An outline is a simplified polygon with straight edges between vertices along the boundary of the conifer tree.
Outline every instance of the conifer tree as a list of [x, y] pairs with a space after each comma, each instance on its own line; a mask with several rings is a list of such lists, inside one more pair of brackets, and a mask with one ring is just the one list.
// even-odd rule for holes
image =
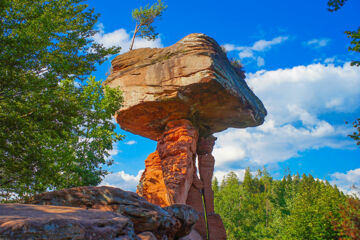
[[164, 11], [167, 7], [161, 0], [157, 0], [159, 1], [151, 6], [147, 5], [145, 7], [141, 7], [132, 11], [132, 16], [135, 21], [136, 21], [136, 25], [135, 28], [130, 47], [130, 50], [132, 50], [136, 36], [139, 35], [139, 37], [144, 38], [150, 40], [155, 40], [158, 34], [158, 33], [155, 32], [155, 27], [152, 25], [156, 18], [161, 16]]
[[[310, 175], [304, 175], [300, 178], [298, 174], [294, 176], [289, 175], [280, 180], [273, 180], [266, 170], [258, 171], [257, 176], [252, 177], [249, 169], [247, 169], [242, 183], [238, 181], [234, 173], [229, 174], [224, 180], [221, 186], [215, 196], [215, 209], [222, 217], [223, 221], [229, 240], [248, 239], [279, 239], [283, 240], [292, 239], [316, 239], [320, 240], [327, 239], [338, 239], [346, 228], [350, 231], [355, 231], [354, 225], [344, 225], [344, 223], [348, 223], [350, 218], [357, 216], [353, 210], [349, 211], [345, 214], [340, 214], [340, 205], [345, 203], [346, 197], [335, 187], [326, 182], [316, 180]], [[333, 223], [337, 223], [340, 228], [335, 228]]]

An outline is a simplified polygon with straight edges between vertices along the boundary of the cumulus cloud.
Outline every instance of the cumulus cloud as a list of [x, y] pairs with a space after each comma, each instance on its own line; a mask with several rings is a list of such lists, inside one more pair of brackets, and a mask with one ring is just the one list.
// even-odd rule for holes
[[269, 41], [265, 40], [260, 40], [254, 43], [251, 49], [255, 51], [263, 51], [269, 49], [273, 46], [281, 43], [288, 39], [288, 37], [286, 36], [278, 36], [280, 37], [273, 38], [273, 39]]
[[265, 62], [264, 58], [260, 57], [257, 57], [257, 66], [261, 67], [261, 66], [265, 65]]
[[280, 36], [275, 38], [271, 40], [259, 40], [255, 42], [252, 46], [237, 46], [233, 44], [224, 44], [223, 46], [226, 50], [228, 52], [235, 51], [239, 51], [238, 55], [240, 59], [243, 59], [248, 58], [256, 61], [259, 67], [265, 65], [265, 59], [259, 56], [255, 56], [257, 55], [272, 48], [275, 44], [276, 45], [280, 44], [288, 39], [288, 37], [286, 36]]
[[[221, 183], [221, 182], [224, 178], [227, 175], [231, 172], [230, 170], [228, 171], [227, 171], [218, 170], [214, 171], [213, 179], [214, 178], [216, 177], [219, 182]], [[236, 174], [240, 181], [243, 181], [245, 173], [245, 169], [239, 169], [235, 170], [231, 170]]]
[[133, 145], [137, 143], [135, 140], [131, 140], [124, 143], [128, 145]]
[[[99, 32], [93, 36], [94, 41], [102, 44], [106, 47], [110, 47], [114, 46], [121, 47], [121, 53], [127, 52], [129, 49], [131, 42], [131, 37], [132, 37], [125, 29], [121, 28], [109, 33], [105, 33], [103, 24], [98, 24], [98, 28]], [[157, 38], [153, 41], [148, 40], [140, 38], [136, 38], [135, 41], [134, 45], [134, 49], [141, 48], [149, 47], [152, 48], [158, 48], [163, 47], [160, 38]]]
[[119, 149], [118, 144], [118, 142], [114, 143], [112, 145], [112, 150], [108, 151], [109, 156], [105, 158], [107, 159], [105, 160], [108, 160], [112, 158], [114, 157], [112, 156], [116, 156], [118, 153], [123, 152]]
[[335, 184], [344, 192], [348, 194], [357, 194], [360, 198], [360, 194], [359, 189], [355, 190], [353, 186], [357, 185], [357, 187], [359, 187], [360, 181], [360, 167], [356, 169], [350, 170], [345, 173], [336, 172], [331, 175], [331, 179], [330, 183]]
[[330, 63], [334, 63], [336, 59], [334, 58], [336, 57], [332, 57], [330, 58], [326, 58], [324, 61], [324, 63], [328, 63], [326, 64]]
[[311, 47], [315, 48], [319, 48], [324, 47], [328, 45], [330, 41], [330, 39], [326, 38], [323, 38], [319, 39], [313, 39], [306, 42], [305, 44]]
[[215, 135], [218, 137], [214, 150], [217, 169], [227, 169], [233, 164], [244, 167], [249, 165], [258, 167], [282, 161], [295, 157], [300, 156], [302, 151], [326, 147], [335, 148], [349, 148], [353, 147], [353, 142], [345, 136], [351, 132], [351, 127], [343, 124], [336, 125], [332, 124], [322, 117], [324, 114], [339, 113], [348, 113], [356, 111], [360, 106], [360, 69], [352, 67], [347, 63], [342, 66], [315, 64], [271, 71], [259, 71], [248, 75], [248, 83], [255, 93], [263, 102], [269, 113], [264, 124], [256, 128], [238, 129], [231, 129]]
[[123, 190], [132, 191], [136, 191], [136, 188], [139, 182], [141, 176], [144, 170], [140, 170], [137, 175], [133, 175], [125, 173], [124, 171], [120, 171], [115, 173], [113, 173], [106, 175], [102, 182], [101, 181], [100, 186], [111, 186], [123, 189]]
[[[271, 117], [283, 123], [299, 119], [299, 115], [305, 116], [306, 112], [313, 116], [319, 114], [331, 111], [340, 112], [354, 112], [360, 105], [360, 69], [352, 67], [347, 63], [342, 66], [315, 64], [271, 71], [260, 71], [248, 75], [248, 84], [265, 104]], [[293, 114], [287, 114], [290, 110]]]

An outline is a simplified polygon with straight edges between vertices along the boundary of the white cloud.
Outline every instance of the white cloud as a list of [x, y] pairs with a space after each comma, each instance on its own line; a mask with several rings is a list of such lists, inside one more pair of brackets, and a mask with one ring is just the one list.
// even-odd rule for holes
[[123, 152], [118, 148], [118, 144], [120, 143], [117, 142], [115, 143], [113, 143], [112, 146], [112, 150], [108, 151], [109, 156], [105, 158], [107, 159], [105, 160], [108, 160], [112, 158], [118, 154], [118, 153]]
[[265, 65], [265, 61], [264, 58], [260, 57], [257, 57], [257, 66], [260, 66], [258, 67]]
[[141, 176], [144, 170], [140, 170], [137, 175], [133, 175], [125, 173], [124, 171], [120, 171], [115, 173], [113, 173], [106, 175], [102, 182], [101, 181], [100, 186], [111, 186], [123, 189], [123, 190], [132, 191], [136, 191], [136, 188], [139, 182]]
[[332, 174], [331, 176], [334, 182], [340, 183], [342, 186], [345, 182], [347, 184], [351, 184], [351, 185], [356, 183], [356, 184], [360, 183], [360, 168], [358, 168], [356, 169], [347, 171], [346, 173], [342, 173], [338, 172]]
[[114, 116], [112, 116], [111, 121], [112, 124], [116, 125], [117, 124], [116, 120]]
[[231, 171], [234, 172], [236, 174], [240, 181], [243, 181], [245, 173], [245, 169], [239, 169], [235, 170], [229, 170], [225, 171], [219, 170], [214, 171], [214, 176], [213, 174], [214, 179], [216, 177], [219, 182], [220, 184], [221, 182], [227, 174], [228, 175]]
[[[130, 35], [125, 29], [121, 28], [109, 33], [105, 33], [103, 24], [98, 24], [98, 28], [99, 32], [95, 35], [93, 37], [94, 41], [102, 44], [106, 47], [110, 47], [114, 46], [121, 47], [121, 53], [127, 52], [129, 49], [131, 42], [131, 36]], [[136, 38], [135, 41], [134, 45], [134, 49], [140, 48], [144, 48], [148, 47], [153, 48], [158, 48], [163, 47], [160, 38], [156, 38], [154, 41], [150, 41], [145, 39], [140, 38]]]
[[336, 59], [334, 58], [336, 57], [332, 57], [330, 58], [326, 58], [324, 61], [324, 63], [328, 63], [326, 64], [330, 63], [334, 63]]
[[315, 48], [319, 48], [324, 47], [328, 45], [330, 41], [330, 39], [326, 38], [323, 38], [319, 39], [314, 39], [310, 40], [305, 43], [307, 45]]
[[331, 175], [331, 179], [330, 183], [335, 184], [344, 192], [348, 194], [355, 194], [359, 195], [360, 192], [355, 190], [353, 187], [354, 185], [358, 187], [360, 187], [360, 167], [356, 169], [350, 170], [345, 173], [336, 172], [332, 174]]
[[128, 145], [133, 145], [137, 143], [135, 140], [131, 140], [124, 143]]
[[239, 55], [238, 53], [240, 59], [244, 59], [249, 58], [253, 60], [256, 60], [257, 64], [259, 67], [265, 65], [265, 61], [263, 57], [257, 56], [256, 55], [265, 51], [271, 49], [271, 47], [275, 45], [280, 44], [288, 39], [288, 37], [286, 36], [281, 36], [274, 38], [271, 40], [259, 40], [255, 42], [252, 46], [238, 46], [231, 44], [224, 44], [223, 46], [228, 52], [233, 51], [239, 51]]
[[225, 50], [228, 52], [232, 51], [236, 49], [236, 46], [232, 44], [223, 44], [225, 45], [221, 45], [225, 48]]
[[221, 164], [228, 163], [241, 159], [245, 158], [245, 151], [235, 145], [222, 145], [222, 147], [218, 147], [214, 148], [213, 153], [216, 158], [216, 164], [219, 164], [221, 161]]
[[284, 36], [278, 36], [280, 37], [273, 38], [273, 39], [269, 41], [265, 40], [260, 40], [254, 43], [251, 49], [255, 51], [263, 51], [267, 49], [269, 49], [274, 45], [280, 44], [288, 39], [288, 37]]
[[254, 58], [254, 54], [252, 50], [250, 49], [245, 49], [241, 51], [240, 50], [239, 56], [241, 59], [248, 58]]
[[324, 114], [349, 113], [357, 111], [360, 107], [360, 69], [346, 63], [342, 66], [315, 64], [271, 71], [260, 71], [248, 75], [248, 84], [254, 92], [263, 102], [268, 111], [268, 115], [264, 124], [256, 128], [238, 129], [230, 129], [224, 132], [216, 134], [218, 138], [214, 150], [214, 155], [216, 159], [216, 168], [223, 170], [227, 170], [232, 163], [243, 167], [248, 165], [260, 167], [266, 164], [276, 163], [295, 157], [300, 156], [302, 151], [326, 147], [335, 148], [352, 148], [354, 142], [346, 136], [351, 132], [352, 128], [344, 124], [334, 125], [322, 117]]

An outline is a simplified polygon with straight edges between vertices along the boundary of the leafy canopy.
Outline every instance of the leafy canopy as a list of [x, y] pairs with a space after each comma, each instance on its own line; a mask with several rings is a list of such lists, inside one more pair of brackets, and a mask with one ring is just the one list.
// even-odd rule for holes
[[353, 127], [355, 128], [355, 132], [354, 130], [353, 134], [348, 135], [352, 138], [352, 139], [356, 141], [357, 145], [359, 145], [360, 147], [360, 118], [357, 119], [357, 120], [353, 122]]
[[321, 240], [326, 239], [359, 239], [358, 236], [351, 238], [355, 233], [359, 234], [359, 218], [360, 200], [345, 195], [338, 190], [336, 186], [332, 186], [326, 181], [315, 180], [311, 175], [289, 175], [280, 180], [273, 179], [265, 169], [257, 172], [254, 177], [247, 168], [242, 183], [233, 172], [229, 173], [219, 186], [217, 180], [213, 182], [215, 212], [221, 215], [227, 234], [227, 239], [232, 240], [245, 239], [249, 240], [268, 239], [278, 239], [282, 240], [297, 239]]
[[153, 4], [150, 8], [148, 3], [145, 7], [141, 7], [132, 11], [132, 16], [135, 21], [136, 21], [136, 25], [133, 37], [131, 47], [130, 45], [130, 50], [132, 50], [134, 42], [135, 37], [139, 34], [139, 37], [144, 38], [150, 40], [155, 40], [158, 34], [158, 33], [155, 32], [155, 27], [153, 26], [152, 25], [156, 18], [161, 16], [164, 11], [167, 7], [161, 0], [158, 0], [158, 2]]
[[339, 10], [345, 3], [348, 0], [329, 0], [328, 3], [328, 10], [332, 12]]
[[96, 32], [94, 28], [98, 18], [93, 9], [88, 9], [83, 0], [2, 0], [0, 6], [0, 171], [0, 191], [4, 196], [15, 193], [22, 197], [46, 190], [82, 185], [97, 185], [106, 172], [102, 168], [103, 164], [112, 164], [108, 158], [113, 143], [123, 137], [113, 132], [112, 114], [120, 107], [122, 100], [120, 90], [103, 88], [100, 82], [91, 77], [86, 81], [87, 76], [95, 69], [96, 64], [100, 64], [106, 60], [106, 56], [117, 53], [119, 48], [106, 48], [94, 42], [92, 38]]
[[[358, 29], [354, 31], [344, 31], [351, 40], [349, 48], [349, 51], [353, 51], [358, 52], [360, 53], [360, 27], [358, 27]], [[330, 12], [334, 12], [337, 11], [342, 8], [347, 1], [348, 0], [329, 0], [328, 3], [328, 9]], [[351, 65], [354, 66], [360, 66], [360, 61], [358, 61], [354, 60], [356, 61], [352, 61]]]
[[[355, 31], [344, 31], [351, 40], [349, 48], [348, 47], [349, 51], [352, 51], [360, 53], [360, 27]], [[356, 130], [351, 134], [349, 136], [356, 141], [357, 145], [359, 145], [360, 147], [360, 118], [359, 118], [353, 122], [353, 126]], [[328, 6], [329, 6], [328, 10], [332, 12], [339, 10], [345, 4], [347, 0], [329, 0], [328, 2]], [[352, 61], [351, 65], [354, 66], [360, 66], [360, 61]]]

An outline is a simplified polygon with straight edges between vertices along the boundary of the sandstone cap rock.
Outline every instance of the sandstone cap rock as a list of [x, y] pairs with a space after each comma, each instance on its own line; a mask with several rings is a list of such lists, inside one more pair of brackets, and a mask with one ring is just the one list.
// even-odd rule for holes
[[237, 128], [254, 127], [262, 124], [266, 115], [266, 111], [262, 103], [249, 88], [243, 78], [233, 67], [225, 54], [215, 40], [203, 34], [190, 34], [175, 44], [166, 48], [154, 49], [146, 48], [134, 50], [118, 56], [112, 62], [112, 71], [105, 83], [111, 87], [119, 87], [123, 91], [124, 103], [123, 107], [116, 112], [116, 119], [122, 129], [155, 140], [162, 134], [168, 121], [179, 119], [189, 119], [199, 130], [200, 135], [207, 136], [213, 133], [222, 131], [230, 127]]

